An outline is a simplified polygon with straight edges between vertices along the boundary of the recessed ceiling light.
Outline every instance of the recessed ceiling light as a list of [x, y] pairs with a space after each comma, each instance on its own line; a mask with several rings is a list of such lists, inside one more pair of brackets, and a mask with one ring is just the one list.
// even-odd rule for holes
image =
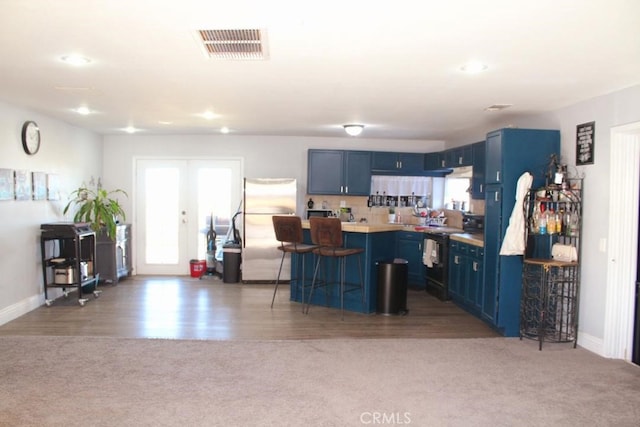
[[200, 115], [207, 120], [212, 120], [212, 119], [220, 117], [220, 115], [216, 114], [211, 111], [206, 111]]
[[462, 66], [460, 70], [466, 73], [472, 74], [481, 72], [487, 69], [488, 67], [487, 65], [482, 63], [478, 61], [470, 61]]
[[126, 132], [132, 134], [138, 131], [139, 130], [132, 126], [129, 126], [123, 130]]
[[171, 121], [161, 120], [157, 122], [160, 124], [163, 125], [170, 125], [174, 122]]
[[224, 134], [228, 134], [230, 131], [231, 130], [227, 127], [222, 127], [220, 130], [221, 133]]
[[62, 57], [61, 60], [70, 65], [79, 66], [85, 65], [91, 62], [92, 61], [88, 58], [80, 55], [74, 54], [70, 54], [72, 55], [67, 55]]
[[91, 111], [88, 107], [84, 106], [82, 106], [74, 110], [79, 114], [84, 115], [88, 115], [92, 112]]

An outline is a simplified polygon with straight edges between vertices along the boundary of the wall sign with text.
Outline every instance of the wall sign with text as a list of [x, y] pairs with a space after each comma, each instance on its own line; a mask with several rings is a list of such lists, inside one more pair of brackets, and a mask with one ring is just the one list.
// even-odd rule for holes
[[577, 125], [576, 136], [576, 165], [594, 164], [595, 133], [595, 121]]

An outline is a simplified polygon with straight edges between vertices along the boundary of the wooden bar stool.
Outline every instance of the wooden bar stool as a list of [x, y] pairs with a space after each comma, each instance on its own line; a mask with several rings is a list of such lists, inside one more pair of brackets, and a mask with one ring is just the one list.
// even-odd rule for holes
[[[359, 289], [361, 293], [363, 308], [365, 299], [364, 282], [363, 278], [361, 258], [360, 254], [364, 253], [364, 248], [349, 248], [343, 247], [343, 240], [341, 222], [339, 218], [323, 217], [310, 217], [310, 226], [312, 243], [319, 246], [312, 251], [317, 257], [309, 298], [307, 304], [306, 311], [307, 315], [314, 290], [318, 285], [317, 277], [319, 269], [323, 259], [332, 259], [338, 262], [339, 268], [339, 276], [341, 318], [344, 319], [344, 293]], [[359, 287], [355, 284], [346, 282], [346, 265], [347, 259], [352, 256], [356, 256], [358, 260], [358, 268], [360, 279]], [[326, 280], [321, 286], [327, 286], [331, 285], [330, 280]]]
[[301, 301], [304, 311], [305, 267], [305, 255], [311, 253], [317, 246], [303, 243], [303, 234], [301, 217], [289, 215], [290, 216], [273, 216], [272, 219], [276, 238], [280, 243], [278, 250], [282, 251], [282, 256], [272, 300], [271, 307], [272, 309], [278, 287], [284, 260], [287, 253], [300, 255], [299, 260], [302, 264], [302, 275], [298, 277], [298, 262], [295, 263], [295, 280], [300, 280], [302, 295]]

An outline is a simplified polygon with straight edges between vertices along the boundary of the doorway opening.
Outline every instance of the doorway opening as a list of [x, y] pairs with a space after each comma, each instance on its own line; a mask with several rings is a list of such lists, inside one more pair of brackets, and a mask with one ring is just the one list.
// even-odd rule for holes
[[136, 230], [136, 271], [140, 274], [167, 275], [184, 275], [189, 273], [190, 260], [205, 260], [207, 256], [207, 235], [211, 226], [215, 229], [217, 257], [221, 257], [221, 248], [230, 230], [231, 219], [238, 208], [242, 196], [241, 159], [137, 159], [136, 164], [136, 192], [135, 205], [137, 225]]

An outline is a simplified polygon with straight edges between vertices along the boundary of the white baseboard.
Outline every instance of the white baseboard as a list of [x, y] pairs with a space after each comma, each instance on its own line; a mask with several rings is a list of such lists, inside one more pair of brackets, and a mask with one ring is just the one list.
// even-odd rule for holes
[[42, 294], [32, 296], [12, 305], [0, 310], [0, 325], [7, 323], [41, 306], [44, 302], [44, 295]]
[[602, 357], [606, 357], [604, 354], [604, 343], [603, 339], [592, 336], [583, 332], [579, 332], [577, 342], [579, 346], [596, 354]]

